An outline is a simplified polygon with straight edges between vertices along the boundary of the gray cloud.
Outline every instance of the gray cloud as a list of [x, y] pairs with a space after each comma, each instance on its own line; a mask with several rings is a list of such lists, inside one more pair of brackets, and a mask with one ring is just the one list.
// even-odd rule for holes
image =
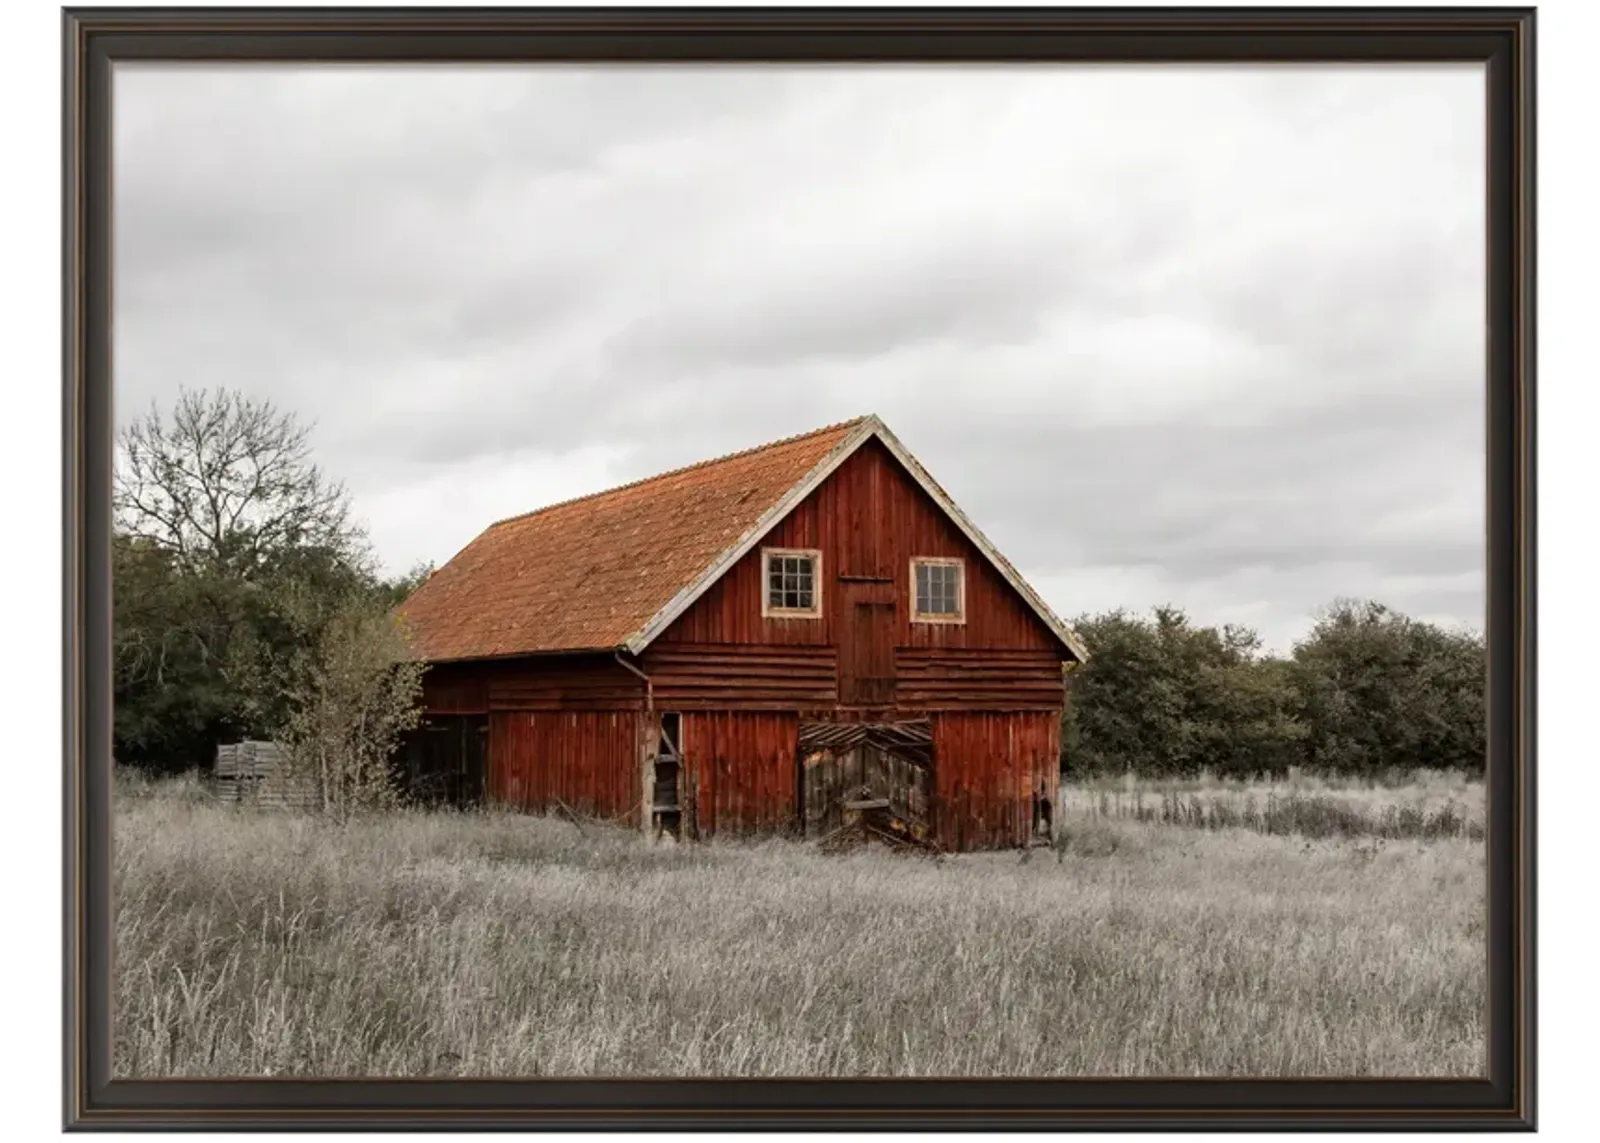
[[1178, 601], [1206, 620], [1249, 621], [1283, 644], [1334, 594], [1374, 595], [1434, 619], [1479, 624], [1483, 606], [1483, 78], [1474, 68], [161, 68], [119, 67], [116, 80], [116, 370], [123, 414], [189, 385], [235, 385], [314, 419], [325, 466], [349, 483], [389, 566], [447, 558], [488, 521], [564, 496], [876, 410], [1061, 611]]

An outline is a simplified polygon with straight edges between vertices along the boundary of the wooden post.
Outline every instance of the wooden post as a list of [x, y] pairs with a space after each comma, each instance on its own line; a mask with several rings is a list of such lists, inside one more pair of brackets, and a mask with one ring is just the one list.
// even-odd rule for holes
[[640, 792], [641, 830], [647, 838], [653, 836], [653, 817], [652, 809], [654, 798], [656, 745], [659, 740], [659, 732], [656, 726], [656, 715], [649, 710], [639, 715], [640, 737]]

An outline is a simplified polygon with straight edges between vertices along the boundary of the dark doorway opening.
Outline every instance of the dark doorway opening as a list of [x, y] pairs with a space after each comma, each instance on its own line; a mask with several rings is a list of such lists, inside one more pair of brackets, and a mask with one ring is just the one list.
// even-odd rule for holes
[[488, 720], [486, 715], [436, 715], [426, 717], [420, 726], [404, 737], [397, 762], [400, 784], [408, 799], [423, 805], [467, 808], [480, 805], [485, 801], [487, 758]]
[[651, 819], [657, 838], [667, 832], [676, 837], [680, 835], [682, 823], [681, 781], [683, 770], [682, 747], [682, 721], [680, 713], [664, 712], [661, 716], [652, 776], [653, 780]]
[[1033, 796], [1032, 832], [1035, 837], [1054, 838], [1053, 807], [1048, 795], [1043, 789]]

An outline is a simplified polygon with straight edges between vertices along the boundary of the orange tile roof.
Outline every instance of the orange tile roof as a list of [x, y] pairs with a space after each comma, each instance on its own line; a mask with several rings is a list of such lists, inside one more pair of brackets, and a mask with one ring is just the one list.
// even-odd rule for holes
[[414, 653], [427, 662], [622, 647], [682, 591], [695, 583], [867, 418], [860, 418], [548, 507], [493, 524], [420, 586], [399, 608], [411, 629]]

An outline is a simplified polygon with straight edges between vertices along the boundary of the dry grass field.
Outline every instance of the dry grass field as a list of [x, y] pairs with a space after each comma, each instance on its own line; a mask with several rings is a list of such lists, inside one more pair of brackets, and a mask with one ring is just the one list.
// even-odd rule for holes
[[[873, 850], [831, 856], [794, 842], [654, 846], [624, 831], [514, 815], [402, 813], [346, 825], [211, 803], [193, 782], [119, 787], [115, 820], [115, 1073], [129, 1075], [961, 1075], [1473, 1075], [1485, 1069], [1482, 788], [1430, 777], [1390, 789], [1301, 784], [1299, 800], [1342, 799], [1367, 813], [1368, 832], [1278, 833], [1263, 814], [1230, 824], [1131, 811], [1182, 797], [1265, 802], [1269, 791], [1218, 784], [1079, 787], [1067, 801], [1059, 849], [929, 859]], [[1479, 827], [1387, 837], [1387, 806], [1449, 803]]]
[[1401, 839], [1464, 838], [1484, 840], [1484, 784], [1457, 772], [1421, 771], [1388, 774], [1382, 781], [1305, 776], [1294, 770], [1282, 780], [1221, 779], [1208, 774], [1194, 779], [1143, 780], [1131, 776], [1098, 778], [1063, 787], [1063, 803], [1069, 814], [1215, 829], [1241, 827], [1267, 833], [1296, 834], [1312, 838], [1358, 838]]

